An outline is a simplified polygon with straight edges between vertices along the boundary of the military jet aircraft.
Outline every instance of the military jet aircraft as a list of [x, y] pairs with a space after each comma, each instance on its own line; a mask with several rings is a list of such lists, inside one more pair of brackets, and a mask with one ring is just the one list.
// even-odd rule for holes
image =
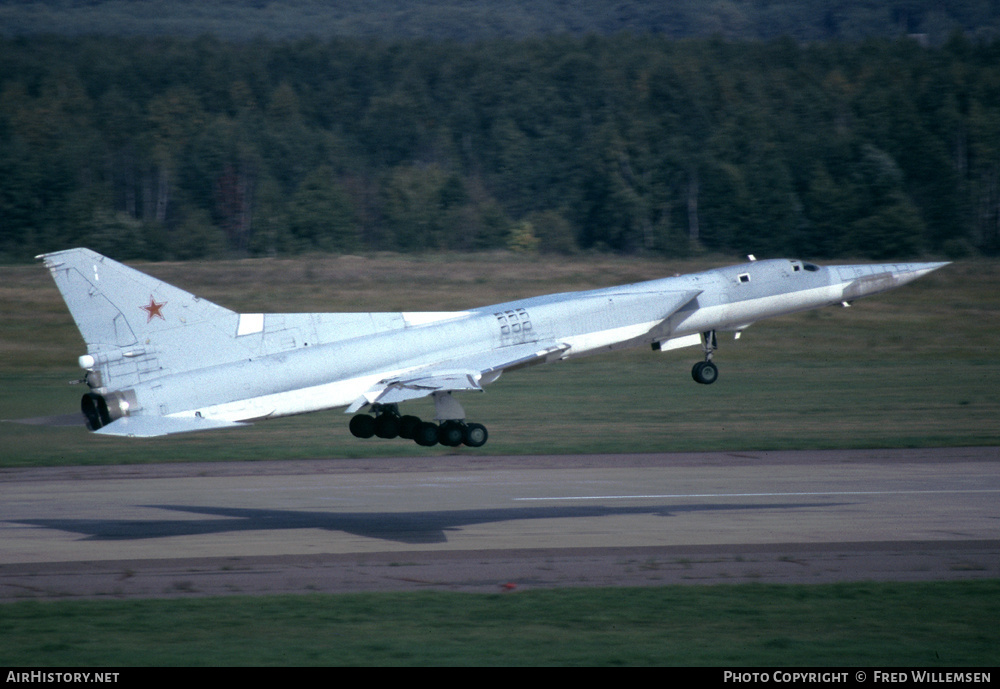
[[[144, 437], [238, 426], [259, 420], [345, 406], [355, 437], [408, 438], [424, 446], [483, 446], [489, 434], [483, 424], [469, 422], [453, 392], [478, 391], [512, 369], [645, 345], [661, 351], [700, 344], [704, 356], [691, 370], [696, 383], [711, 384], [719, 377], [714, 358], [719, 331], [736, 333], [763, 319], [829, 305], [844, 304], [909, 283], [947, 263], [902, 263], [826, 266], [790, 259], [760, 260], [688, 275], [588, 291], [560, 293], [458, 311], [382, 313], [236, 313], [87, 249], [79, 248], [39, 256], [51, 273], [86, 343], [87, 353], [79, 358], [89, 390], [80, 404], [89, 429], [99, 434]], [[428, 396], [434, 398], [436, 423], [400, 413], [399, 403]]]

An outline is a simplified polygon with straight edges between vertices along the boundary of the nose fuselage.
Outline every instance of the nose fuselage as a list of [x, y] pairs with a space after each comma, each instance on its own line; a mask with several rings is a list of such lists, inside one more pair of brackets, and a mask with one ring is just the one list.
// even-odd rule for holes
[[932, 263], [904, 263], [832, 266], [827, 269], [843, 287], [843, 302], [849, 302], [855, 299], [880, 293], [909, 283], [948, 264], [947, 262], [934, 262]]

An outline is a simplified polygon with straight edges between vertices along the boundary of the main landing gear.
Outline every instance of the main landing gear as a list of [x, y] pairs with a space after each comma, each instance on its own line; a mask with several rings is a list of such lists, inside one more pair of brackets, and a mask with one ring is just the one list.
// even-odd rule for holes
[[[488, 431], [484, 425], [476, 423], [468, 423], [460, 419], [444, 419], [439, 424], [422, 420], [413, 415], [400, 415], [396, 404], [380, 405], [372, 405], [372, 414], [358, 414], [352, 417], [348, 426], [353, 436], [360, 438], [376, 437], [389, 439], [398, 437], [415, 441], [419, 445], [428, 447], [440, 444], [449, 447], [456, 447], [463, 444], [469, 447], [477, 448], [483, 446], [488, 438]], [[452, 410], [461, 408], [448, 393], [437, 393], [447, 396], [446, 401], [439, 402], [435, 393], [435, 400], [440, 411], [444, 406]]]
[[714, 383], [718, 377], [718, 369], [712, 360], [715, 351], [718, 347], [716, 335], [716, 332], [713, 330], [702, 333], [703, 349], [705, 353], [705, 360], [695, 364], [692, 370], [692, 377], [697, 383], [706, 385]]

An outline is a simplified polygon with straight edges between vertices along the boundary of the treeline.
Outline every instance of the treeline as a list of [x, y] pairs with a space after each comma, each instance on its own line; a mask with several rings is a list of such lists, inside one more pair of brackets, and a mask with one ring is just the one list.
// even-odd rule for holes
[[662, 3], [645, 0], [451, 0], [275, 0], [248, 2], [241, 0], [0, 0], [0, 36], [53, 34], [60, 35], [173, 36], [194, 37], [207, 34], [226, 40], [242, 41], [258, 37], [274, 40], [311, 37], [451, 40], [465, 42], [499, 38], [516, 39], [554, 35], [611, 35], [626, 31], [678, 38], [719, 36], [729, 40], [767, 40], [786, 35], [798, 41], [857, 40], [915, 35], [938, 46], [957, 30], [979, 41], [1000, 38], [1000, 0], [727, 0], [670, 0]]
[[189, 258], [217, 255], [271, 255], [310, 251], [516, 250], [566, 252], [591, 249], [683, 255], [700, 250], [767, 255], [902, 257], [926, 253], [1000, 252], [1000, 42], [975, 43], [957, 35], [940, 48], [926, 48], [911, 40], [801, 45], [785, 38], [768, 42], [674, 41], [653, 35], [613, 35], [479, 42], [330, 40], [225, 42], [212, 38], [25, 38], [0, 40], [0, 260], [27, 260], [34, 254], [82, 244], [121, 258]]

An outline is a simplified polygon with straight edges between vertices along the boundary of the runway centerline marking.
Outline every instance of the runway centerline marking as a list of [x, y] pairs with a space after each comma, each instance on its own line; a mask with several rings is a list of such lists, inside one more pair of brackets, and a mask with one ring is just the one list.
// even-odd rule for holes
[[565, 496], [527, 497], [513, 498], [514, 501], [571, 501], [594, 500], [618, 500], [700, 498], [732, 498], [761, 497], [848, 496], [875, 495], [910, 495], [933, 494], [979, 494], [1000, 493], [1000, 489], [958, 489], [946, 490], [907, 490], [885, 491], [833, 491], [811, 492], [777, 492], [678, 494], [611, 495], [587, 496]]

